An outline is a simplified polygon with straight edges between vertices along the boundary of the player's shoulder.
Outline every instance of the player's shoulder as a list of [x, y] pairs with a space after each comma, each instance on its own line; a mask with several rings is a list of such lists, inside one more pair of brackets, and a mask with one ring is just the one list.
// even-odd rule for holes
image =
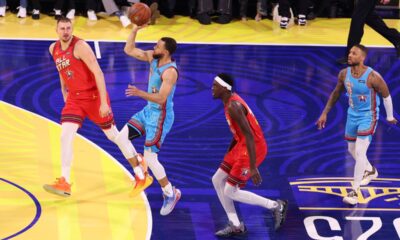
[[380, 73], [373, 69], [372, 69], [368, 77], [370, 79], [382, 79], [383, 81], [383, 78], [380, 74]]
[[49, 47], [49, 51], [51, 55], [52, 55], [54, 48], [57, 42], [52, 42]]
[[347, 72], [347, 68], [343, 68], [342, 71], [341, 69], [338, 75], [338, 79], [341, 81], [343, 81], [346, 77]]

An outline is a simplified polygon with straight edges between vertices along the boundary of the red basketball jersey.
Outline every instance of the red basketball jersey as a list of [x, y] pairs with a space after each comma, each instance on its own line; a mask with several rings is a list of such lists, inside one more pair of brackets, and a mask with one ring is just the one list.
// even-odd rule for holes
[[245, 107], [247, 111], [247, 115], [246, 117], [249, 123], [256, 145], [262, 144], [262, 145], [266, 144], [266, 142], [261, 128], [257, 120], [251, 110], [246, 103], [240, 96], [235, 93], [233, 93], [224, 108], [225, 112], [225, 115], [231, 131], [232, 132], [234, 137], [237, 142], [245, 142], [245, 137], [241, 130], [239, 126], [230, 116], [227, 107], [232, 101], [236, 101], [240, 103]]
[[53, 59], [56, 65], [57, 69], [61, 75], [66, 85], [69, 92], [78, 92], [97, 89], [95, 78], [94, 76], [87, 66], [82, 60], [75, 58], [73, 53], [75, 45], [80, 39], [80, 38], [73, 36], [71, 42], [66, 50], [62, 50], [60, 41], [56, 41], [53, 51]]

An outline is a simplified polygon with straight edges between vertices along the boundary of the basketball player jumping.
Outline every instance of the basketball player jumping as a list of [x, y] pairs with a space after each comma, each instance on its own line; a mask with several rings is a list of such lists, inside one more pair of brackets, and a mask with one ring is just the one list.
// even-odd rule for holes
[[345, 88], [349, 99], [349, 107], [347, 113], [347, 120], [345, 132], [345, 138], [348, 142], [348, 150], [355, 160], [354, 177], [354, 182], [351, 190], [343, 200], [346, 204], [356, 205], [358, 202], [358, 195], [360, 186], [368, 185], [371, 180], [377, 178], [378, 174], [377, 169], [371, 165], [367, 158], [367, 151], [378, 122], [380, 99], [378, 93], [383, 97], [384, 106], [386, 111], [387, 121], [391, 124], [396, 124], [397, 122], [393, 115], [393, 106], [391, 97], [387, 86], [380, 74], [375, 71], [370, 67], [363, 65], [368, 51], [364, 45], [356, 45], [352, 47], [348, 56], [348, 67], [340, 71], [337, 84], [330, 96], [328, 101], [321, 115], [316, 123], [319, 129], [324, 129], [327, 121], [327, 115], [339, 98]]
[[[128, 85], [126, 92], [126, 96], [136, 96], [148, 101], [144, 109], [132, 116], [128, 122], [122, 129], [117, 139], [122, 139], [127, 142], [143, 135], [146, 135], [144, 150], [144, 157], [150, 169], [161, 186], [164, 198], [164, 202], [160, 212], [161, 215], [168, 215], [174, 208], [181, 195], [180, 190], [172, 186], [168, 179], [164, 168], [160, 163], [158, 159], [158, 153], [167, 134], [170, 130], [174, 121], [173, 100], [178, 75], [177, 66], [171, 55], [175, 52], [177, 45], [175, 39], [168, 37], [164, 37], [159, 40], [152, 50], [145, 51], [136, 47], [135, 41], [138, 30], [142, 28], [134, 25], [132, 31], [127, 40], [124, 50], [126, 54], [142, 61], [150, 63], [150, 73], [147, 91], [142, 91], [132, 85]], [[138, 172], [134, 172], [140, 177], [136, 177], [137, 181], [147, 181], [148, 175]], [[147, 184], [138, 184], [137, 192], [141, 191], [145, 188]], [[132, 159], [134, 167], [139, 165], [138, 159]]]
[[233, 201], [256, 205], [272, 210], [275, 221], [275, 230], [277, 230], [285, 221], [288, 206], [288, 202], [280, 200], [274, 201], [260, 196], [248, 191], [241, 190], [245, 185], [247, 181], [251, 178], [255, 185], [260, 185], [262, 179], [257, 167], [263, 162], [267, 154], [267, 145], [261, 128], [251, 110], [243, 99], [238, 95], [232, 91], [234, 80], [228, 75], [222, 73], [215, 77], [212, 87], [213, 98], [217, 99], [221, 99], [224, 105], [225, 115], [233, 136], [232, 141], [221, 165], [212, 178], [212, 181], [220, 201], [228, 217], [229, 221], [227, 227], [215, 233], [220, 237], [227, 237], [246, 234], [247, 230], [243, 223], [239, 221]]
[[84, 119], [87, 117], [100, 127], [106, 135], [108, 139], [116, 143], [121, 150], [126, 155], [132, 155], [136, 156], [136, 151], [131, 143], [127, 144], [117, 140], [118, 131], [115, 125], [105, 84], [104, 75], [91, 48], [84, 40], [72, 35], [73, 30], [71, 20], [62, 16], [57, 22], [56, 31], [60, 39], [50, 45], [49, 50], [55, 62], [59, 74], [61, 86], [61, 90], [65, 104], [61, 114], [61, 147], [62, 175], [54, 184], [47, 184], [43, 186], [46, 191], [63, 196], [71, 196], [70, 172], [73, 155], [73, 139], [77, 131], [81, 126]]

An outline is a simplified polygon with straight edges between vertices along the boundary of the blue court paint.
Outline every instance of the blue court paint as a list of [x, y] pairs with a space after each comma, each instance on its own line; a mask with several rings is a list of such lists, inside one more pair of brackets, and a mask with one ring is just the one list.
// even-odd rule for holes
[[[340, 239], [353, 239], [371, 229], [371, 239], [398, 239], [400, 232], [399, 212], [390, 209], [399, 208], [400, 194], [391, 194], [375, 198], [353, 210], [343, 205], [341, 197], [326, 193], [326, 189], [348, 187], [349, 183], [338, 182], [338, 178], [353, 176], [354, 161], [347, 153], [346, 143], [343, 139], [347, 106], [347, 100], [344, 94], [329, 114], [327, 126], [323, 131], [318, 131], [314, 125], [336, 83], [341, 66], [335, 64], [335, 59], [342, 56], [344, 48], [336, 47], [286, 46], [206, 45], [181, 44], [175, 56], [180, 73], [174, 99], [175, 121], [162, 146], [159, 158], [165, 167], [169, 178], [182, 192], [182, 197], [175, 210], [168, 216], [162, 217], [158, 214], [162, 204], [161, 190], [156, 182], [146, 191], [153, 213], [153, 228], [152, 239], [164, 239], [169, 236], [174, 239], [214, 239], [213, 233], [227, 223], [227, 218], [210, 181], [223, 158], [232, 137], [225, 119], [221, 102], [212, 100], [211, 87], [214, 76], [220, 72], [231, 73], [236, 79], [236, 90], [247, 102], [257, 117], [267, 139], [269, 150], [267, 158], [259, 169], [264, 180], [260, 187], [255, 187], [250, 183], [246, 189], [272, 199], [289, 199], [290, 207], [286, 224], [279, 232], [274, 232], [272, 215], [265, 209], [236, 203], [237, 211], [249, 230], [247, 239], [309, 239], [336, 236]], [[58, 122], [63, 104], [57, 71], [47, 51], [50, 41], [0, 41], [0, 99]], [[122, 128], [132, 114], [142, 109], [146, 102], [138, 98], [125, 98], [124, 91], [128, 83], [134, 82], [140, 89], [147, 89], [149, 64], [127, 57], [123, 52], [124, 43], [99, 42], [102, 58], [98, 60], [104, 72], [118, 129]], [[366, 198], [374, 191], [398, 191], [400, 187], [397, 180], [400, 169], [399, 147], [400, 129], [385, 122], [385, 110], [381, 107], [379, 124], [368, 153], [369, 159], [378, 169], [381, 178], [394, 178], [390, 182], [372, 182], [369, 189], [364, 190]], [[382, 74], [391, 91], [395, 112], [400, 108], [400, 62], [396, 59], [393, 49], [372, 48], [366, 63]], [[86, 121], [79, 132], [109, 152], [131, 171], [129, 165], [118, 150], [93, 123]], [[290, 184], [305, 179], [330, 178], [333, 182], [296, 185]], [[144, 137], [133, 142], [137, 150], [142, 152]], [[139, 43], [138, 48], [151, 49], [155, 44]], [[322, 185], [320, 191], [301, 191], [318, 185]]]

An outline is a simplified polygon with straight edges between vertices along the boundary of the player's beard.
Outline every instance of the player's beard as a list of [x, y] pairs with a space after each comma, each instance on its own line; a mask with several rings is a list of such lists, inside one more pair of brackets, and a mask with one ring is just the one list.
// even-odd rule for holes
[[61, 40], [65, 43], [67, 43], [72, 37], [72, 35], [63, 35], [63, 38]]
[[163, 54], [157, 54], [153, 53], [153, 58], [155, 59], [159, 59], [163, 57], [165, 55]]
[[351, 62], [353, 63], [348, 63], [348, 66], [353, 67], [359, 66], [360, 64], [360, 62]]

